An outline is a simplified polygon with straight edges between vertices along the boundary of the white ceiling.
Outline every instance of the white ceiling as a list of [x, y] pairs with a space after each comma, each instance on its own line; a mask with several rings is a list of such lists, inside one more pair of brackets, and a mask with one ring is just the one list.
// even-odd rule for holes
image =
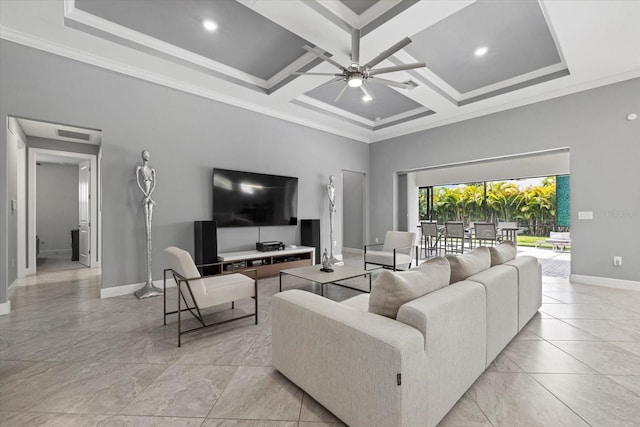
[[[174, 8], [178, 0], [154, 0], [159, 17], [150, 19], [145, 11], [136, 14], [136, 7], [151, 2], [133, 1], [39, 0], [0, 2], [0, 37], [9, 40], [167, 86], [365, 142], [377, 141], [476, 117], [640, 76], [640, 1], [541, 1], [533, 7], [531, 1], [442, 1], [390, 0], [365, 2], [329, 0], [183, 0], [183, 12]], [[332, 102], [330, 90], [314, 89], [329, 79], [322, 76], [290, 76], [294, 70], [335, 73], [338, 69], [299, 49], [302, 43], [322, 49], [340, 64], [350, 64], [350, 28], [362, 30], [361, 57], [365, 62], [405, 37], [412, 37], [414, 42], [382, 63], [378, 67], [410, 63], [417, 59], [427, 62], [427, 68], [383, 75], [391, 80], [416, 82], [418, 86], [412, 90], [380, 89], [370, 107], [360, 105], [353, 95], [341, 103]], [[230, 19], [219, 21], [219, 48], [209, 50], [199, 28], [190, 40], [182, 37], [187, 31], [178, 25], [198, 25], [206, 10], [219, 14], [223, 4], [233, 18], [233, 28], [223, 27]], [[242, 56], [251, 40], [274, 40], [260, 46], [261, 58], [255, 52]], [[467, 49], [488, 42], [489, 54], [479, 60]], [[158, 27], [151, 24], [162, 18], [172, 20]], [[117, 12], [113, 5], [132, 9]], [[214, 43], [216, 33], [204, 35]], [[261, 34], [251, 32], [259, 26]]]

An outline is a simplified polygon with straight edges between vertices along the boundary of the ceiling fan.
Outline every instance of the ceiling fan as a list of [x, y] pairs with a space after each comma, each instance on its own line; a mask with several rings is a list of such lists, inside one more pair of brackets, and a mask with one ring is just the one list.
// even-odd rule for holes
[[352, 29], [351, 58], [351, 65], [346, 67], [343, 66], [334, 60], [326, 56], [322, 50], [316, 47], [303, 46], [304, 49], [338, 68], [342, 72], [334, 73], [294, 72], [293, 75], [311, 75], [334, 76], [335, 78], [319, 87], [322, 87], [342, 81], [347, 83], [334, 100], [336, 102], [341, 98], [349, 87], [355, 88], [359, 87], [369, 100], [374, 99], [374, 94], [367, 84], [368, 81], [406, 89], [415, 86], [409, 82], [398, 82], [378, 77], [377, 76], [381, 74], [417, 68], [425, 67], [426, 63], [416, 63], [372, 69], [378, 64], [409, 44], [411, 39], [406, 37], [365, 64], [360, 64], [360, 29]]

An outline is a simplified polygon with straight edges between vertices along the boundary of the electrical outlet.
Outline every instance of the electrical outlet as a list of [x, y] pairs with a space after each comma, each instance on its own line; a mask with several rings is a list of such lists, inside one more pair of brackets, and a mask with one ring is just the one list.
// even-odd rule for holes
[[622, 257], [620, 256], [614, 256], [614, 258], [613, 262], [614, 266], [619, 267], [622, 265]]
[[15, 267], [15, 258], [12, 258], [12, 267]]
[[333, 244], [335, 248], [336, 246], [337, 248], [337, 240], [334, 240]]
[[377, 236], [375, 239], [375, 243], [379, 243], [379, 239]]

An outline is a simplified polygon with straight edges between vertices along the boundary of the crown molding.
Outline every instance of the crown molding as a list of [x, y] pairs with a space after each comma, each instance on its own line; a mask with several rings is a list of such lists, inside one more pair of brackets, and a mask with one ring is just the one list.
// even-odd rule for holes
[[0, 25], [0, 39], [12, 42], [81, 62], [167, 87], [251, 111], [304, 126], [361, 142], [368, 143], [372, 141], [359, 133], [350, 132], [319, 124], [315, 122], [278, 111], [267, 107], [228, 96], [173, 78], [168, 77], [154, 72], [125, 64], [114, 60], [108, 59], [47, 40], [17, 31]]

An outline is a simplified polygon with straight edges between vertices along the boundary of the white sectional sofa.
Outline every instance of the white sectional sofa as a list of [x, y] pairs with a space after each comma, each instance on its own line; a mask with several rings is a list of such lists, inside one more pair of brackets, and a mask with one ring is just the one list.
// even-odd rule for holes
[[[515, 247], [505, 243], [493, 249], [479, 248], [460, 256], [434, 259], [407, 272], [381, 272], [374, 282], [371, 295], [363, 294], [339, 303], [308, 292], [292, 290], [275, 295], [272, 311], [273, 366], [343, 421], [350, 426], [387, 426], [391, 427], [434, 426], [439, 422], [507, 344], [537, 311], [541, 304], [541, 268], [536, 258], [525, 256], [515, 258]], [[384, 305], [399, 297], [399, 306], [384, 315], [374, 313]], [[404, 302], [416, 290], [427, 294]], [[444, 270], [449, 278], [439, 285]], [[395, 292], [405, 285], [408, 292]]]

